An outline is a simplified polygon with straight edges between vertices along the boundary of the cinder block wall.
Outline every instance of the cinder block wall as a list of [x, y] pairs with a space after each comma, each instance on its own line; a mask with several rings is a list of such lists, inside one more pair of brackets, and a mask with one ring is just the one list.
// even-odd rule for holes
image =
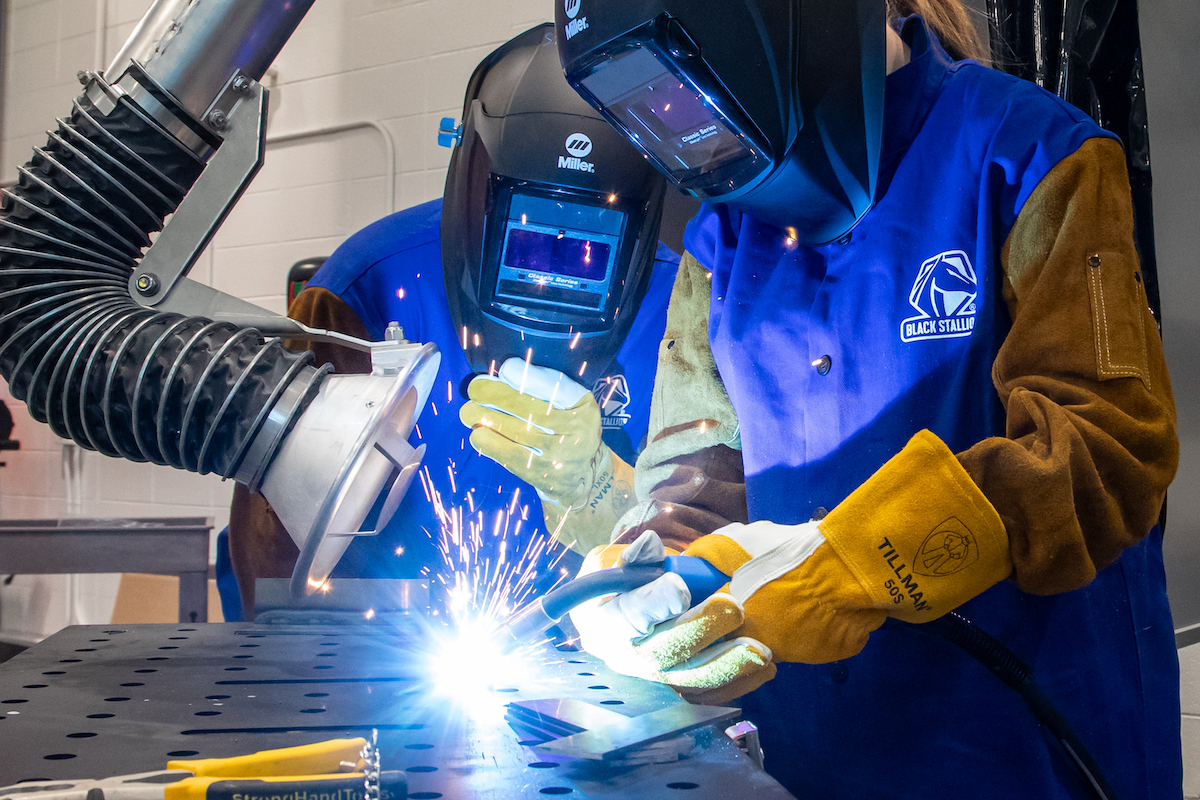
[[[284, 311], [285, 276], [290, 265], [303, 257], [327, 255], [349, 234], [390, 211], [435, 198], [441, 191], [449, 152], [435, 145], [439, 118], [460, 115], [463, 88], [475, 64], [496, 45], [553, 15], [553, 0], [318, 0], [264, 81], [272, 88], [269, 142], [286, 136], [290, 141], [269, 145], [266, 165], [192, 273], [192, 277], [275, 310]], [[0, 134], [0, 179], [8, 184], [57, 116], [65, 115], [80, 88], [75, 76], [80, 69], [103, 68], [149, 5], [148, 0], [9, 0], [4, 55], [4, 87]], [[92, 516], [211, 515], [219, 528], [227, 522], [231, 484], [215, 479], [89, 454], [85, 454], [81, 488], [72, 512]], [[110, 575], [76, 578], [20, 578], [0, 590], [0, 634], [19, 633], [33, 640], [70, 622], [104, 622], [111, 611], [116, 582]], [[13, 412], [22, 450], [0, 456], [0, 518], [57, 516], [67, 512], [67, 486], [63, 477], [63, 444], [0, 390]], [[1200, 645], [1182, 650], [1186, 797], [1200, 799]], [[319, 130], [354, 125], [351, 129], [322, 134]]]

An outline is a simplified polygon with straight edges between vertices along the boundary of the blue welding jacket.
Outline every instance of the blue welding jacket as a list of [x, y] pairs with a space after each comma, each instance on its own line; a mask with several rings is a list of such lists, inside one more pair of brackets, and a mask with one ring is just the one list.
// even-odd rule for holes
[[[887, 79], [884, 146], [878, 202], [847, 238], [813, 249], [787, 241], [783, 232], [726, 206], [706, 206], [688, 228], [684, 247], [712, 272], [710, 346], [740, 423], [750, 518], [793, 524], [807, 521], [818, 507], [833, 508], [925, 427], [957, 452], [1005, 431], [1005, 415], [991, 380], [990, 368], [1009, 328], [998, 255], [1024, 202], [1047, 172], [1089, 138], [1108, 135], [1077, 110], [1032, 85], [970, 62], [952, 62], [918, 17], [903, 26], [914, 59]], [[768, 770], [798, 797], [1045, 798], [1091, 797], [1016, 694], [951, 644], [914, 626], [874, 632], [860, 656], [830, 665], [781, 664], [778, 677], [742, 700], [747, 716], [760, 726]], [[1120, 797], [1181, 797], [1179, 678], [1162, 563], [1161, 537], [1156, 530], [1083, 589], [1054, 596], [1027, 596], [1005, 581], [963, 606], [960, 612], [1007, 645], [1032, 667], [1035, 680], [1083, 738]], [[934, 277], [945, 293], [920, 291]]]
[[[467, 441], [469, 430], [459, 421], [459, 410], [465, 401], [463, 385], [471, 373], [448, 309], [443, 278], [440, 233], [442, 203], [439, 199], [392, 214], [353, 234], [323, 265], [307, 286], [325, 288], [345, 301], [363, 322], [370, 336], [379, 341], [390, 321], [399, 322], [408, 340], [437, 345], [442, 358], [428, 403], [419, 418], [410, 443], [427, 447], [422, 467], [447, 508], [458, 506], [487, 533], [496, 531], [496, 519], [509, 511], [509, 555], [545, 528], [537, 491], [490, 459], [478, 454]], [[666, 308], [680, 257], [660, 244], [646, 295], [624, 343], [605, 375], [590, 376], [589, 389], [594, 382], [617, 381], [625, 390], [606, 394], [609, 398], [602, 409], [603, 439], [616, 454], [632, 464], [647, 432], [650, 400], [658, 348], [665, 328]], [[432, 545], [438, 532], [437, 516], [420, 480], [414, 482], [382, 536], [355, 539], [335, 569], [333, 577], [418, 577], [426, 567], [435, 570], [445, 564]], [[573, 572], [579, 561], [569, 554], [561, 563]]]

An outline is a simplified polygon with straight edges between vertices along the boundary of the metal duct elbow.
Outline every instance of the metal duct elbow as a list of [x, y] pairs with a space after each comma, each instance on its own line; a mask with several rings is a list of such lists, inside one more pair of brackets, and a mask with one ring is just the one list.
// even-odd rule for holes
[[234, 477], [254, 435], [283, 397], [297, 413], [317, 390], [324, 370], [310, 366], [311, 355], [289, 353], [278, 339], [268, 340], [252, 328], [144, 308], [129, 296], [127, 283], [153, 233], [178, 206], [205, 164], [157, 125], [135, 104], [124, 98], [105, 116], [85, 96], [75, 101], [71, 113], [19, 171], [19, 180], [0, 200], [0, 371], [14, 396], [26, 402], [34, 419], [48, 423], [56, 434], [107, 455]]

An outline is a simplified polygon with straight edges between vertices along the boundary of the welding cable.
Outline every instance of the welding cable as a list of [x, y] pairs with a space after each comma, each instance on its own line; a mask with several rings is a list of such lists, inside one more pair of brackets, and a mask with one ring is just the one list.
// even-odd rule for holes
[[194, 184], [206, 163], [125, 96], [106, 114], [84, 95], [22, 168], [15, 186], [0, 190], [0, 368], [13, 396], [27, 403], [32, 417], [50, 425], [55, 434], [106, 455], [236, 478], [248, 452], [255, 452], [257, 476], [273, 455], [248, 446], [268, 423], [276, 445], [317, 392], [327, 370], [312, 367], [310, 353], [292, 354], [276, 339], [228, 323], [143, 308], [129, 295], [128, 282], [144, 252]]
[[1039, 723], [1048, 730], [1068, 761], [1073, 765], [1098, 800], [1116, 800], [1116, 797], [1091, 753], [1063, 716], [1033, 680], [1032, 671], [1020, 658], [999, 641], [963, 616], [952, 611], [935, 620], [917, 625], [890, 618], [884, 624], [892, 628], [907, 628], [937, 635], [961, 649], [1021, 696]]
[[697, 603], [713, 594], [729, 581], [728, 577], [703, 559], [689, 556], [669, 555], [661, 562], [629, 565], [598, 570], [565, 582], [520, 609], [508, 618], [501, 629], [513, 639], [508, 644], [510, 648], [538, 643], [542, 634], [578, 606], [587, 601], [607, 595], [627, 592], [650, 583], [670, 571], [679, 575], [687, 586], [693, 600]]

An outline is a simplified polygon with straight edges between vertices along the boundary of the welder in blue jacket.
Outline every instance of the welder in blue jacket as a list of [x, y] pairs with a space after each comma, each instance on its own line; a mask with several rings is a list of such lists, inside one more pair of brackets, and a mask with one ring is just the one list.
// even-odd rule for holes
[[731, 577], [728, 589], [698, 604], [674, 574], [574, 613], [585, 647], [618, 670], [671, 684], [693, 699], [739, 703], [760, 729], [768, 769], [798, 797], [1075, 798], [1099, 796], [1014, 690], [921, 624], [955, 610], [1003, 643], [1032, 669], [1032, 679], [1077, 735], [1117, 798], [1181, 797], [1179, 679], [1156, 520], [1179, 458], [1173, 398], [1133, 241], [1131, 197], [1120, 143], [1076, 109], [1035, 86], [982, 66], [969, 19], [955, 0], [884, 3], [880, 0], [589, 2], [558, 7], [560, 50], [568, 79], [677, 184], [710, 201], [688, 227], [655, 384], [650, 443], [636, 464], [640, 505], [625, 515], [611, 545], [591, 553], [585, 569], [661, 558], [664, 547], [705, 558]]
[[[450, 138], [454, 147], [443, 198], [390, 215], [351, 236], [325, 263], [293, 303], [288, 315], [310, 326], [378, 341], [391, 321], [398, 322], [409, 341], [434, 342], [442, 353], [440, 367], [427, 406], [417, 421], [412, 443], [426, 445], [421, 480], [412, 486], [381, 536], [356, 538], [333, 572], [333, 577], [419, 577], [448, 569], [439, 547], [439, 504], [467, 532], [481, 532], [480, 562], [503, 548], [510, 561], [527, 556], [529, 544], [553, 532], [562, 543], [583, 552], [607, 538], [619, 513], [634, 501], [632, 463], [646, 433], [655, 360], [679, 257], [657, 241], [666, 183], [631, 146], [568, 87], [558, 66], [553, 27], [547, 24], [521, 34], [482, 60], [467, 85], [462, 125]], [[298, 551], [264, 499], [237, 487], [231, 511], [230, 548], [246, 614], [252, 611], [254, 578], [290, 576]], [[368, 355], [335, 345], [317, 344], [317, 356], [340, 372], [370, 372]], [[474, 434], [458, 418], [463, 405], [486, 412], [488, 424]], [[586, 459], [560, 459], [556, 446], [570, 429], [573, 456], [585, 442]], [[567, 556], [546, 578], [552, 580], [579, 566]], [[561, 435], [537, 446], [535, 438], [557, 427]], [[544, 568], [563, 555], [556, 551], [542, 559]], [[509, 463], [525, 480], [513, 476], [500, 462]], [[536, 427], [525, 419], [537, 407]], [[487, 407], [465, 401], [465, 391]]]

